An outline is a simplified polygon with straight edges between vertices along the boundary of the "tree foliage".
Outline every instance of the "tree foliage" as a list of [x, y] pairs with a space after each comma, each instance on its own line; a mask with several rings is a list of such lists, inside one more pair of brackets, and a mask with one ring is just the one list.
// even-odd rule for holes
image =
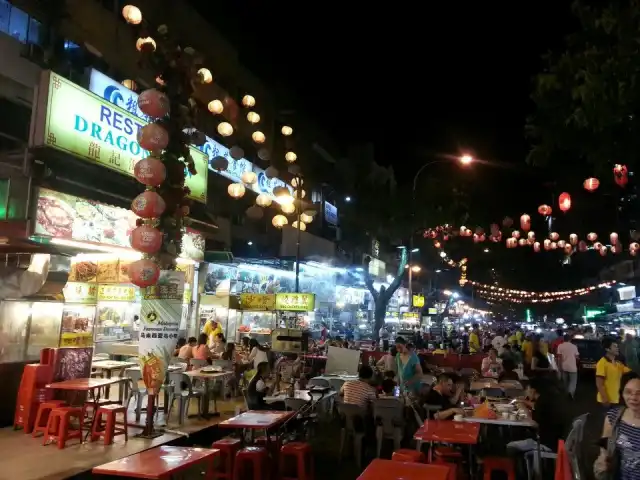
[[636, 0], [616, 0], [592, 2], [576, 0], [573, 5], [573, 11], [579, 23], [579, 30], [567, 37], [566, 50], [560, 53], [550, 53], [545, 57], [546, 69], [536, 76], [533, 97], [535, 112], [528, 120], [526, 131], [535, 144], [528, 157], [532, 164], [543, 165], [553, 162], [588, 162], [601, 170], [615, 163], [633, 165], [640, 150], [640, 32], [640, 2]]

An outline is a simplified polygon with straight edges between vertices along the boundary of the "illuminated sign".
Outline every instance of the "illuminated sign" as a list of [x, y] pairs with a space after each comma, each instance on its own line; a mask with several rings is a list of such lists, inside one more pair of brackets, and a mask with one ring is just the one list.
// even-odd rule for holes
[[258, 294], [244, 293], [240, 295], [240, 302], [243, 310], [268, 311], [274, 310], [276, 306], [276, 295], [272, 294]]
[[136, 287], [125, 285], [98, 285], [98, 290], [97, 297], [98, 301], [116, 301], [131, 302], [135, 300]]
[[420, 308], [424, 307], [425, 303], [425, 299], [423, 295], [413, 295], [413, 306], [419, 308]]
[[[280, 186], [288, 188], [293, 194], [293, 189], [283, 181], [277, 178], [270, 179], [266, 177], [264, 170], [258, 167], [248, 160], [243, 158], [236, 160], [231, 157], [229, 149], [206, 135], [205, 145], [196, 148], [207, 156], [207, 162], [218, 156], [222, 156], [229, 162], [226, 171], [217, 171], [208, 166], [212, 171], [234, 182], [242, 182], [241, 177], [244, 172], [251, 171], [256, 172], [258, 179], [256, 183], [248, 187], [256, 193], [265, 193], [273, 197], [273, 188]], [[138, 109], [138, 94], [127, 88], [115, 80], [92, 68], [90, 76], [89, 90], [113, 104], [146, 121], [149, 119]]]
[[327, 223], [334, 225], [338, 225], [338, 212], [337, 207], [330, 203], [325, 201], [324, 204], [324, 218]]
[[67, 282], [63, 289], [63, 294], [65, 303], [88, 304], [96, 304], [98, 289], [96, 284], [81, 282]]
[[[89, 162], [97, 164], [132, 177], [136, 162], [150, 154], [137, 143], [137, 133], [148, 122], [78, 86], [66, 79], [52, 72], [43, 72], [35, 112], [35, 124], [31, 130], [30, 147], [45, 147], [68, 153]], [[207, 192], [208, 158], [202, 152], [191, 146], [190, 153], [195, 163], [197, 174], [192, 176], [187, 173], [186, 185], [191, 191], [190, 198], [206, 204]]]
[[315, 295], [311, 293], [280, 293], [276, 295], [276, 310], [287, 311], [299, 311], [304, 312], [313, 311], [315, 307]]

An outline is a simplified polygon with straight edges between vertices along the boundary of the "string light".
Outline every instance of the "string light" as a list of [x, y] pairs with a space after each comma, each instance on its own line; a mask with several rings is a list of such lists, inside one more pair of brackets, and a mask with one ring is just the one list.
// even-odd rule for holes
[[507, 301], [515, 303], [546, 303], [565, 300], [580, 296], [586, 295], [596, 290], [604, 288], [609, 288], [616, 283], [615, 281], [605, 282], [590, 286], [571, 290], [551, 291], [538, 292], [505, 288], [473, 281], [468, 281], [476, 290], [479, 295], [487, 299], [497, 301]]

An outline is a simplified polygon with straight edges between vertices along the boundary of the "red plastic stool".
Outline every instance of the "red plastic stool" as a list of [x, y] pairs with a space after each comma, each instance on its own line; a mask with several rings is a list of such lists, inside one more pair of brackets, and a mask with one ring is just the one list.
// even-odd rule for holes
[[[314, 469], [312, 452], [311, 447], [308, 443], [302, 442], [292, 442], [285, 445], [280, 449], [279, 470], [280, 480], [314, 480]], [[289, 476], [285, 475], [285, 470], [287, 457], [294, 457], [296, 461], [296, 476]]]
[[447, 480], [458, 480], [457, 468], [457, 464], [445, 462], [441, 460], [437, 460], [439, 461], [434, 462], [434, 464], [448, 466], [450, 470], [449, 469], [449, 474], [447, 478]]
[[[272, 455], [275, 458], [280, 450], [281, 445], [280, 444], [279, 437], [275, 435], [271, 435], [269, 438], [269, 445], [271, 449], [268, 453]], [[260, 446], [267, 447], [267, 436], [260, 436], [254, 439], [254, 444]]]
[[66, 402], [62, 400], [51, 400], [39, 404], [39, 405], [32, 433], [32, 436], [35, 437], [40, 433], [46, 434], [47, 430], [48, 419], [52, 410], [66, 406]]
[[262, 447], [245, 447], [236, 453], [234, 468], [233, 480], [243, 480], [246, 472], [246, 468], [250, 465], [252, 468], [253, 480], [268, 480], [270, 476], [269, 474], [268, 461], [268, 454], [266, 449]]
[[220, 459], [220, 464], [218, 469], [214, 470], [212, 480], [223, 479], [232, 480], [234, 463], [236, 453], [241, 449], [242, 441], [239, 439], [227, 437], [213, 443], [211, 447], [215, 449], [219, 449], [221, 454]]
[[[104, 445], [108, 445], [112, 443], [115, 436], [120, 435], [125, 435], [125, 441], [128, 441], [127, 422], [127, 411], [125, 406], [112, 404], [99, 407], [94, 419], [91, 432], [91, 441], [96, 441], [102, 436], [104, 436]], [[124, 417], [122, 422], [117, 422], [116, 417], [118, 413], [121, 413]], [[102, 427], [102, 419], [103, 415], [106, 415], [106, 423], [104, 429]], [[117, 426], [121, 424], [121, 428]]]
[[509, 458], [501, 457], [487, 457], [483, 459], [484, 477], [483, 475], [484, 480], [491, 480], [492, 472], [495, 471], [501, 471], [507, 474], [508, 480], [516, 480], [514, 461]]
[[425, 463], [426, 457], [422, 452], [416, 450], [408, 449], [400, 449], [393, 452], [391, 460], [398, 461], [416, 463]]
[[451, 447], [441, 446], [433, 448], [433, 454], [432, 458], [434, 462], [456, 463], [461, 460], [463, 456], [461, 452]]
[[[78, 438], [82, 441], [82, 407], [59, 407], [54, 409], [50, 412], [44, 437], [43, 445], [47, 445], [51, 441], [57, 441], [58, 448], [63, 449], [67, 440]], [[72, 430], [70, 424], [71, 417], [78, 417], [79, 425], [77, 430]]]

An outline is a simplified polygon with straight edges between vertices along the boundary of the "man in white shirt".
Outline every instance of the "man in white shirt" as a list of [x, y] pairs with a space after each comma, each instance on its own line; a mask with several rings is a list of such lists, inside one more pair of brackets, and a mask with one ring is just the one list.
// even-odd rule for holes
[[496, 349], [498, 356], [502, 355], [503, 351], [503, 348], [506, 343], [506, 341], [504, 337], [499, 333], [493, 338], [493, 339], [491, 343], [492, 347]]
[[563, 338], [563, 342], [557, 348], [557, 354], [559, 358], [558, 366], [562, 374], [563, 382], [571, 397], [574, 398], [577, 381], [577, 359], [579, 356], [579, 352], [576, 346], [570, 341], [571, 337], [566, 333]]

